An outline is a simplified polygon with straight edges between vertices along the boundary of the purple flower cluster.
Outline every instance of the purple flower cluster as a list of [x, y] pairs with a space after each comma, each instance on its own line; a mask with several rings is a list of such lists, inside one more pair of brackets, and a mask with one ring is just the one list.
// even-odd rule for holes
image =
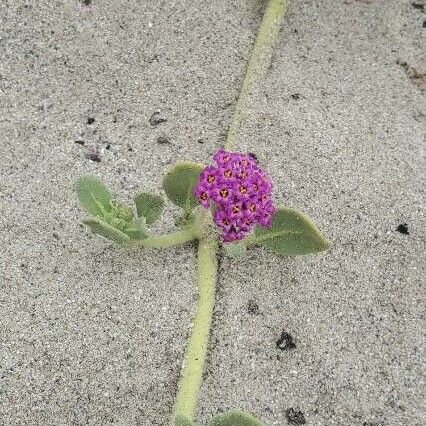
[[222, 238], [225, 243], [243, 239], [251, 230], [255, 224], [269, 227], [275, 208], [271, 197], [272, 185], [270, 180], [258, 165], [254, 155], [225, 151], [221, 149], [213, 156], [217, 166], [206, 166], [201, 173], [194, 192], [201, 205], [205, 208], [214, 207], [214, 220], [222, 232]]

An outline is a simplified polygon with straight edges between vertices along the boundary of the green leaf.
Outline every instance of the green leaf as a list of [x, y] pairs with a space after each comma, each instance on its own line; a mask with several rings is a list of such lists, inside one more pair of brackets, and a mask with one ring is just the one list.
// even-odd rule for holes
[[313, 253], [325, 250], [329, 247], [329, 243], [322, 235], [314, 223], [303, 213], [294, 209], [281, 207], [277, 211], [274, 216], [270, 227], [256, 227], [254, 237], [250, 237], [246, 240], [248, 245], [257, 244], [261, 244], [278, 254], [296, 255]]
[[111, 217], [113, 217], [120, 221], [128, 222], [132, 221], [134, 217], [134, 213], [132, 208], [119, 201], [115, 200], [111, 200], [110, 202], [111, 208]]
[[146, 219], [142, 217], [140, 218], [139, 218], [135, 221], [127, 224], [123, 230], [123, 232], [127, 235], [133, 240], [143, 239], [147, 238], [149, 234], [148, 235], [146, 224]]
[[196, 198], [193, 194], [195, 186], [198, 180], [200, 174], [204, 167], [202, 164], [186, 162], [187, 163], [179, 163], [168, 170], [163, 180], [163, 187], [169, 199], [176, 205], [184, 209], [188, 213], [199, 204]]
[[155, 222], [160, 216], [163, 210], [164, 205], [164, 201], [162, 197], [158, 195], [144, 192], [135, 196], [134, 200], [136, 205], [137, 213], [139, 217], [144, 217], [147, 224], [151, 224]]
[[227, 243], [223, 244], [223, 248], [225, 253], [230, 257], [232, 258], [239, 259], [243, 258], [246, 254], [247, 250], [247, 247], [245, 243], [241, 241], [242, 242]]
[[89, 218], [82, 222], [89, 226], [94, 233], [98, 234], [118, 243], [122, 243], [127, 242], [131, 240], [130, 236], [112, 226], [98, 217]]
[[264, 424], [255, 418], [250, 414], [246, 412], [240, 411], [231, 411], [231, 412], [215, 417], [209, 424], [209, 426], [264, 426]]
[[194, 424], [192, 421], [181, 415], [177, 415], [175, 418], [174, 422], [174, 426], [194, 426]]
[[105, 212], [111, 211], [111, 205], [112, 195], [100, 180], [96, 177], [87, 175], [88, 176], [81, 176], [77, 182], [77, 193], [79, 201], [84, 208], [90, 213], [95, 216], [103, 216]]

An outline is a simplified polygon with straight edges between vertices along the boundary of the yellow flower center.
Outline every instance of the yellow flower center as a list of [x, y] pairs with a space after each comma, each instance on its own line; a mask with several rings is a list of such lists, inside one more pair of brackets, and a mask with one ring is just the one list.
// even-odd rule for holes
[[229, 193], [230, 192], [226, 189], [221, 189], [219, 193], [222, 198], [224, 198], [228, 197]]

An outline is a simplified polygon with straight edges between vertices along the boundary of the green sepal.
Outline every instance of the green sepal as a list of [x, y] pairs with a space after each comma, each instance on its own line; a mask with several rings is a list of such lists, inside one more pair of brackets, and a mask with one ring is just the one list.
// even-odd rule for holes
[[325, 250], [329, 247], [329, 243], [323, 236], [316, 226], [307, 215], [295, 209], [280, 207], [273, 216], [272, 225], [269, 227], [261, 227], [259, 226], [255, 228], [254, 237], [248, 237], [248, 243], [260, 244], [279, 254], [294, 255], [309, 254]]
[[225, 414], [215, 417], [209, 424], [209, 426], [266, 426], [262, 422], [253, 417], [250, 413], [235, 410]]
[[177, 415], [174, 420], [174, 426], [195, 426], [193, 422], [185, 417], [181, 415]]
[[77, 189], [77, 195], [80, 203], [88, 212], [94, 216], [104, 216], [104, 214], [110, 212], [112, 207], [111, 208], [112, 195], [102, 182], [94, 176], [87, 175], [79, 178], [76, 185]]
[[232, 258], [239, 259], [244, 258], [246, 254], [247, 250], [247, 247], [245, 243], [241, 241], [242, 242], [226, 243], [222, 245], [225, 254]]
[[193, 193], [200, 174], [204, 167], [202, 164], [187, 162], [183, 163], [178, 163], [168, 170], [163, 180], [163, 187], [168, 198], [176, 205], [185, 210], [185, 212], [190, 213], [194, 207], [198, 206], [198, 202]]
[[118, 243], [124, 243], [130, 241], [131, 237], [118, 229], [112, 226], [98, 217], [94, 217], [83, 220], [83, 223], [89, 226], [94, 233], [98, 234]]
[[155, 194], [145, 192], [139, 194], [134, 197], [134, 201], [136, 206], [137, 213], [139, 217], [144, 217], [147, 224], [152, 224], [160, 217], [164, 207], [164, 201], [163, 197]]

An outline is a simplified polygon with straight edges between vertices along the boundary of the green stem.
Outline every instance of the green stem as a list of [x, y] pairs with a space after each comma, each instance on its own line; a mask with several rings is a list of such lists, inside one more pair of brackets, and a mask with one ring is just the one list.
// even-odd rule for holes
[[204, 238], [199, 241], [198, 250], [198, 289], [199, 297], [197, 309], [193, 324], [193, 328], [191, 338], [186, 353], [183, 370], [180, 381], [174, 410], [173, 421], [180, 416], [188, 420], [193, 420], [196, 408], [199, 390], [202, 382], [202, 376], [207, 350], [209, 336], [213, 313], [215, 298], [215, 288], [217, 273], [217, 259], [216, 255], [217, 247], [217, 241], [211, 238]]
[[186, 228], [179, 231], [170, 234], [158, 235], [151, 235], [145, 239], [135, 241], [131, 241], [126, 244], [127, 246], [136, 247], [142, 246], [152, 248], [164, 248], [182, 244], [193, 240], [196, 238], [196, 234], [193, 228]]
[[251, 53], [246, 72], [234, 114], [233, 120], [230, 126], [227, 139], [224, 148], [231, 151], [235, 149], [236, 137], [242, 122], [246, 108], [247, 100], [253, 85], [261, 79], [265, 74], [270, 64], [272, 53], [272, 47], [279, 31], [281, 20], [286, 10], [286, 0], [269, 0], [253, 47]]

